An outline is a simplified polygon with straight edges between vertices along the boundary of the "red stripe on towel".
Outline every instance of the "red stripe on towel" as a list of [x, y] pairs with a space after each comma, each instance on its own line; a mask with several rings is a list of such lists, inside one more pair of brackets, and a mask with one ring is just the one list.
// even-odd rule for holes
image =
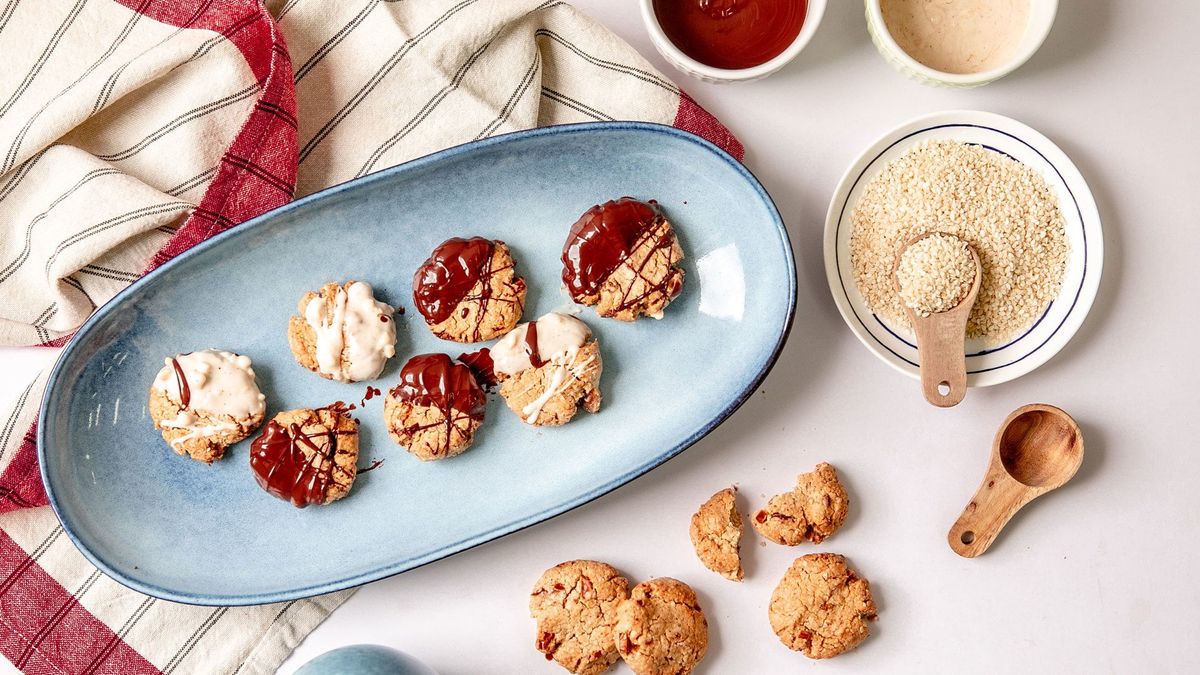
[[[192, 17], [207, 4], [204, 0], [176, 0], [172, 2], [155, 2], [142, 13], [165, 24], [211, 30], [221, 33], [240, 50], [261, 88], [255, 107], [223, 157], [218, 170], [196, 209], [150, 262], [147, 272], [209, 237], [291, 200], [297, 172], [297, 154], [296, 105], [291, 64], [283, 37], [265, 6], [257, 0], [224, 0], [212, 4], [193, 22]], [[136, 11], [135, 0], [119, 0], [122, 4]]]
[[744, 159], [744, 146], [727, 128], [686, 93], [680, 90], [680, 100], [673, 126], [705, 138], [727, 152], [740, 162]]
[[[27, 675], [54, 674], [91, 672], [130, 675], [161, 672], [81, 605], [78, 600], [43, 569], [7, 534], [0, 530], [0, 620], [4, 628], [0, 632], [0, 653]], [[72, 546], [64, 537], [51, 546]]]

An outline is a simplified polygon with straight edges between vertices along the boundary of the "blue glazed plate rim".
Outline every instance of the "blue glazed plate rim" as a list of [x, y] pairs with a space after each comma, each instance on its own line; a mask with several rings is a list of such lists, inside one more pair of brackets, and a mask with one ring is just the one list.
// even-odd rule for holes
[[[747, 401], [776, 363], [794, 323], [797, 291], [796, 269], [790, 238], [775, 203], [752, 172], [726, 152], [700, 136], [666, 125], [643, 122], [591, 122], [543, 127], [510, 133], [454, 146], [396, 166], [313, 193], [265, 213], [193, 246], [116, 294], [89, 318], [64, 348], [50, 373], [39, 411], [37, 438], [39, 470], [50, 504], [69, 539], [89, 562], [118, 582], [134, 590], [161, 599], [188, 604], [241, 606], [267, 604], [305, 598], [352, 588], [412, 570], [522, 530], [584, 505], [651, 471], [687, 449], [720, 425]], [[498, 145], [541, 136], [599, 133], [613, 131], [631, 131], [660, 134], [698, 145], [724, 161], [757, 192], [777, 228], [785, 260], [787, 283], [787, 308], [774, 345], [759, 371], [750, 376], [727, 406], [687, 438], [638, 467], [558, 505], [458, 542], [451, 543], [425, 556], [395, 562], [372, 571], [324, 583], [272, 593], [236, 595], [205, 595], [179, 592], [140, 581], [115, 569], [83, 544], [62, 509], [48, 471], [46, 459], [47, 435], [46, 421], [51, 418], [60, 386], [63, 367], [89, 338], [92, 330], [113, 307], [189, 258], [229, 238], [259, 227], [283, 214], [358, 187], [387, 180], [396, 175], [418, 171], [427, 166]]]

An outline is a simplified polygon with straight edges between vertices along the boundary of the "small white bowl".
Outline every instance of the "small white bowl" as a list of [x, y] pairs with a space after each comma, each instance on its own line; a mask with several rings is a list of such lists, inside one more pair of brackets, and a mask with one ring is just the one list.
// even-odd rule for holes
[[688, 56], [668, 38], [657, 18], [653, 5], [653, 0], [641, 0], [642, 17], [654, 45], [658, 52], [677, 69], [686, 74], [706, 82], [721, 83], [749, 81], [763, 78], [777, 71], [796, 57], [812, 38], [818, 28], [826, 7], [826, 0], [808, 0], [803, 24], [797, 36], [785, 50], [775, 57], [759, 65], [742, 69], [721, 69], [704, 64]]
[[880, 54], [897, 70], [915, 80], [928, 85], [958, 88], [967, 88], [985, 85], [1010, 73], [1022, 65], [1037, 52], [1050, 31], [1054, 21], [1059, 0], [1030, 0], [1030, 13], [1028, 26], [1011, 59], [1005, 64], [996, 68], [975, 73], [963, 74], [946, 73], [929, 67], [919, 62], [902, 49], [891, 35], [883, 18], [880, 0], [865, 0], [867, 26], [873, 41]]
[[873, 313], [857, 286], [850, 255], [851, 215], [867, 184], [886, 164], [925, 140], [952, 140], [975, 144], [1006, 155], [1039, 172], [1057, 196], [1071, 249], [1060, 293], [1031, 327], [1001, 346], [990, 346], [974, 339], [966, 342], [967, 383], [974, 388], [1006, 382], [1036, 369], [1066, 345], [1084, 321], [1096, 295], [1102, 271], [1104, 241], [1099, 213], [1086, 181], [1065, 153], [1042, 134], [1015, 120], [992, 113], [976, 111], [946, 111], [925, 115], [902, 124], [874, 141], [846, 170], [831, 200], [825, 224], [824, 257], [827, 280], [839, 312], [855, 336], [880, 359], [912, 378], [919, 378], [919, 357], [911, 329], [890, 323]]

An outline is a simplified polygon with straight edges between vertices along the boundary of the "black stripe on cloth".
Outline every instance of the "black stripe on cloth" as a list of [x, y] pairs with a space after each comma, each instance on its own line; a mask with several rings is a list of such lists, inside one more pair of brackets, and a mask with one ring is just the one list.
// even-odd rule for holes
[[404, 42], [372, 76], [365, 85], [356, 92], [314, 135], [303, 147], [299, 153], [298, 162], [303, 163], [312, 150], [331, 133], [334, 128], [357, 108], [361, 103], [383, 80], [387, 75], [415, 46], [445, 23], [456, 14], [480, 0], [463, 0], [453, 6], [421, 31]]
[[298, 84], [311, 70], [356, 28], [361, 25], [370, 13], [378, 4], [378, 0], [368, 0], [365, 6], [354, 17], [319, 48], [315, 51], [311, 57], [295, 71], [294, 83]]
[[97, 304], [83, 287], [81, 283], [73, 277], [69, 276], [63, 278], [62, 281], [77, 291], [85, 297], [92, 306], [93, 310], [97, 305]]
[[47, 150], [42, 150], [21, 164], [10, 179], [5, 182], [4, 186], [0, 188], [0, 203], [13, 192], [22, 180], [45, 154]]
[[[271, 623], [263, 633], [264, 635], [268, 635], [272, 629], [280, 620], [293, 606], [297, 604], [298, 600], [292, 600], [285, 604], [276, 615]], [[233, 672], [231, 675], [237, 675], [241, 672], [247, 662], [244, 659]]]
[[178, 229], [179, 228], [175, 228], [166, 226], [161, 226], [156, 228], [156, 230], [164, 234], [169, 235], [173, 235], [177, 233]]
[[163, 675], [170, 675], [192, 652], [195, 646], [228, 611], [229, 607], [220, 607], [212, 612], [198, 628], [162, 670]]
[[614, 118], [579, 101], [547, 87], [542, 87], [542, 96], [554, 102], [577, 111], [587, 116], [599, 121], [613, 121]]
[[84, 185], [92, 180], [103, 176], [119, 174], [122, 172], [114, 168], [103, 168], [93, 170], [84, 175], [69, 189], [51, 202], [42, 212], [38, 214], [30, 221], [25, 230], [23, 248], [16, 258], [0, 271], [0, 284], [14, 274], [16, 269], [20, 267], [28, 258], [31, 253], [32, 245], [32, 233], [37, 224], [47, 217], [50, 211]]
[[103, 272], [81, 268], [79, 273], [108, 280], [129, 282], [130, 280], [124, 277], [111, 275]]
[[176, 197], [204, 183], [216, 173], [218, 167], [214, 166], [200, 173], [165, 191], [165, 193]]
[[97, 276], [109, 275], [106, 278], [130, 281], [136, 281], [141, 275], [137, 273], [93, 264], [89, 264], [82, 267], [80, 272], [93, 274]]
[[301, 0], [288, 0], [279, 11], [275, 18], [277, 21], [281, 21], [285, 15], [291, 11]]
[[65, 33], [70, 27], [81, 12], [87, 0], [78, 0], [71, 10], [67, 17], [57, 29], [29, 72], [3, 105], [0, 105], [0, 117], [4, 116], [33, 82], [50, 57]]
[[193, 213], [206, 220], [210, 220], [218, 225], [228, 228], [237, 224], [221, 213], [207, 209], [203, 209], [197, 206]]
[[59, 243], [48, 259], [44, 267], [44, 272], [49, 273], [50, 268], [60, 255], [69, 247], [94, 235], [125, 223], [144, 217], [164, 214], [183, 208], [192, 208], [192, 205], [185, 202], [169, 202], [145, 207], [113, 217], [89, 227]]
[[50, 306], [34, 323], [35, 326], [42, 327], [57, 314], [58, 308], [56, 303]]
[[374, 166], [382, 157], [388, 151], [417, 127], [452, 93], [457, 90], [469, 70], [497, 38], [493, 37], [473, 52], [454, 74], [450, 82], [440, 90], [397, 132], [375, 150], [367, 161], [359, 170], [355, 177], [364, 175], [372, 170]]
[[119, 161], [127, 159], [181, 126], [216, 111], [253, 96], [258, 90], [258, 85], [254, 84], [232, 94], [193, 109], [177, 117], [123, 151], [106, 155], [98, 155], [98, 158], [107, 161]]
[[529, 68], [524, 75], [520, 83], [510, 96], [495, 119], [490, 123], [473, 139], [478, 140], [490, 135], [509, 119], [520, 98], [530, 87], [540, 66], [541, 60], [540, 51], [535, 49], [534, 59]]
[[35, 330], [41, 343], [49, 342], [50, 337], [49, 332], [45, 329], [44, 324], [57, 313], [57, 304], [53, 303], [36, 318], [30, 324]]
[[97, 568], [93, 571], [78, 589], [62, 604], [49, 621], [42, 625], [38, 631], [28, 643], [22, 653], [11, 663], [19, 669], [24, 670], [30, 657], [37, 652], [37, 648], [61, 621], [65, 618], [72, 608], [79, 604], [79, 600], [92, 588], [101, 573]]
[[22, 413], [34, 385], [32, 380], [18, 398], [9, 417], [2, 428], [0, 428], [0, 461], [2, 461], [8, 449], [10, 440], [18, 419]]
[[116, 38], [110, 45], [79, 77], [53, 97], [44, 103], [40, 109], [28, 119], [16, 136], [0, 168], [0, 174], [6, 173], [17, 160], [19, 149], [29, 131], [40, 117], [52, 105], [84, 80], [111, 56], [125, 40], [139, 21], [144, 16], [142, 12], [154, 0], [142, 0], [141, 4], [134, 10], [134, 14], [125, 24]]
[[634, 77], [645, 82], [662, 88], [674, 94], [679, 95], [679, 89], [675, 85], [652, 72], [615, 62], [599, 58], [587, 53], [562, 36], [548, 29], [535, 30], [535, 37], [547, 37], [565, 47], [586, 61], [599, 67]]
[[14, 13], [17, 6], [20, 2], [20, 0], [9, 0], [4, 9], [0, 14], [0, 32], [2, 32]]
[[64, 533], [61, 524], [56, 524], [54, 528], [50, 531], [34, 550], [28, 553], [27, 558], [18, 565], [0, 585], [0, 596], [4, 595], [16, 582], [24, 576], [26, 570], [37, 562], [40, 558], [58, 539]]
[[104, 663], [115, 648], [146, 614], [156, 601], [153, 597], [146, 596], [140, 604], [122, 626], [109, 640], [104, 647], [93, 659], [81, 675], [91, 675]]
[[293, 192], [294, 186], [271, 173], [264, 168], [248, 159], [230, 154], [224, 159], [231, 164], [244, 170], [283, 192], [290, 198]]
[[[115, 89], [116, 83], [125, 70], [138, 58], [134, 57], [110, 75], [102, 87], [91, 111], [91, 117], [105, 106]], [[195, 21], [208, 9], [213, 0], [205, 0], [196, 10], [189, 20], [161, 40], [153, 47], [142, 52], [143, 55], [164, 44], [192, 26]], [[201, 55], [201, 50], [210, 43], [214, 45], [222, 39], [218, 36], [203, 43], [186, 63], [196, 59]]]
[[279, 105], [265, 100], [260, 100], [256, 105], [256, 109], [264, 111], [277, 117], [294, 129], [298, 129], [298, 122], [296, 117]]

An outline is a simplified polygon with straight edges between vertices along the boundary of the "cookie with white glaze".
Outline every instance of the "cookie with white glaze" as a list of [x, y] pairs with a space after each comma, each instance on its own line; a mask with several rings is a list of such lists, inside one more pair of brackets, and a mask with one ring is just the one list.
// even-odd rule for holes
[[360, 281], [350, 281], [342, 285], [327, 282], [319, 292], [306, 292], [298, 304], [298, 316], [290, 317], [288, 329], [288, 340], [293, 355], [299, 364], [325, 378], [345, 382], [353, 382], [375, 379], [380, 375], [388, 359], [395, 355], [396, 331], [393, 307], [376, 299], [371, 285]]
[[227, 447], [248, 437], [262, 422], [265, 411], [265, 397], [259, 389], [249, 357], [221, 350], [204, 350], [166, 358], [149, 391], [148, 409], [156, 429], [160, 430], [164, 439], [176, 453], [207, 463], [220, 459]]
[[573, 317], [557, 313], [549, 313], [535, 321], [522, 324], [506, 335], [489, 351], [494, 373], [507, 406], [526, 423], [535, 426], [554, 426], [564, 424], [572, 419], [580, 407], [592, 412], [598, 412], [602, 397], [599, 387], [602, 365], [599, 345], [586, 324]]

